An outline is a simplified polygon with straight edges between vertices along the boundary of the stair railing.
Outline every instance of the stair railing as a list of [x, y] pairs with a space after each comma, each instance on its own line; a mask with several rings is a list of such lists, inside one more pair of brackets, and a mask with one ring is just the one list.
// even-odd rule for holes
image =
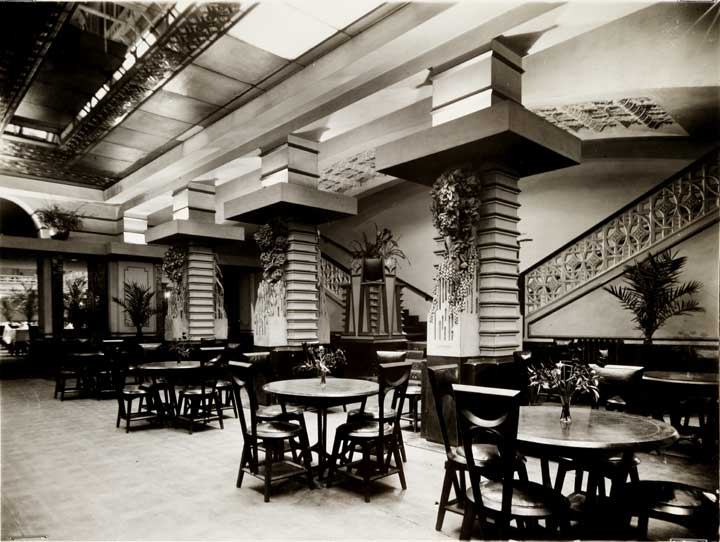
[[716, 148], [711, 152], [633, 201], [600, 223], [580, 235], [522, 273], [520, 279], [520, 284], [524, 291], [524, 313], [528, 316], [560, 299], [598, 276], [627, 262], [632, 258], [673, 235], [713, 215], [717, 216], [720, 207], [719, 186], [719, 166], [720, 154]]

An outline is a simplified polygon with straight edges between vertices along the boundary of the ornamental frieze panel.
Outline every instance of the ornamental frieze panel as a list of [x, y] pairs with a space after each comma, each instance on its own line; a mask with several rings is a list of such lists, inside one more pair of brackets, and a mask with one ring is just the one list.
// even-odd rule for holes
[[375, 156], [375, 149], [370, 149], [337, 162], [327, 168], [322, 170], [318, 189], [329, 192], [344, 193], [355, 188], [359, 188], [373, 179], [392, 180], [393, 177], [378, 173], [376, 169]]
[[651, 135], [670, 135], [687, 136], [686, 132], [663, 108], [648, 97], [628, 97], [614, 100], [599, 100], [559, 106], [536, 108], [533, 112], [555, 125], [586, 139], [601, 137], [622, 137]]
[[525, 289], [527, 313], [531, 314], [583, 285], [597, 276], [611, 269], [624, 264], [640, 253], [714, 212], [720, 209], [719, 181], [720, 177], [720, 155], [716, 152], [713, 156], [682, 176], [672, 179], [658, 187], [650, 194], [615, 216], [602, 223], [591, 232], [528, 272], [525, 279]]
[[112, 128], [128, 113], [135, 108], [153, 92], [155, 88], [172, 75], [180, 70], [217, 39], [238, 19], [242, 12], [240, 3], [214, 3], [212, 4], [199, 4], [181, 15], [150, 49], [119, 81], [112, 85], [108, 93], [85, 118], [81, 119], [62, 142], [62, 147], [76, 153], [83, 152]]

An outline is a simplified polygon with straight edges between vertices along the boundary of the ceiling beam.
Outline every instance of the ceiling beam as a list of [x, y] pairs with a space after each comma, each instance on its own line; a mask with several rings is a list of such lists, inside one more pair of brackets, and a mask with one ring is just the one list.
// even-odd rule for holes
[[[142, 200], [148, 178], [168, 187], [191, 180], [255, 149], [272, 146], [289, 134], [415, 73], [484, 46], [496, 36], [543, 13], [558, 7], [561, 3], [516, 4], [462, 2], [456, 5], [412, 3], [341, 46], [281, 84], [202, 131], [106, 190], [108, 201], [120, 203]], [[193, 165], [179, 174], [174, 165], [181, 160]]]
[[0, 30], [0, 72], [4, 75], [0, 84], [0, 137], [25, 95], [55, 37], [75, 9], [75, 5], [71, 3], [62, 3], [48, 2], [30, 4], [33, 12], [29, 14], [23, 4], [7, 4], [4, 8], [4, 20]]

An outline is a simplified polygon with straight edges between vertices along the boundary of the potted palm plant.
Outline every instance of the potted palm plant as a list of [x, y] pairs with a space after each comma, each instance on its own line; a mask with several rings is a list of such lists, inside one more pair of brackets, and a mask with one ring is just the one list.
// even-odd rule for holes
[[64, 240], [68, 238], [70, 232], [79, 230], [82, 225], [82, 217], [77, 210], [68, 210], [61, 208], [57, 203], [35, 211], [43, 227], [49, 230], [51, 238], [60, 240]]
[[124, 282], [124, 299], [113, 297], [113, 301], [122, 307], [127, 314], [136, 330], [137, 337], [142, 339], [142, 328], [147, 325], [150, 317], [159, 311], [153, 305], [153, 301], [154, 293], [151, 289], [135, 282]]
[[384, 267], [387, 271], [394, 273], [398, 258], [407, 260], [406, 256], [400, 248], [391, 231], [387, 228], [379, 230], [375, 224], [375, 238], [370, 240], [364, 232], [362, 241], [356, 240], [352, 242], [350, 251], [354, 262], [362, 266], [363, 280], [368, 281], [382, 280]]
[[697, 300], [692, 297], [703, 287], [699, 281], [680, 283], [680, 273], [686, 262], [686, 258], [673, 254], [668, 250], [655, 255], [649, 253], [647, 258], [629, 265], [624, 268], [626, 286], [610, 286], [603, 289], [619, 300], [623, 308], [633, 313], [633, 320], [636, 324], [636, 328], [643, 333], [645, 345], [651, 345], [653, 335], [670, 318], [674, 316], [704, 311]]
[[67, 315], [67, 319], [72, 325], [74, 330], [79, 330], [86, 326], [87, 318], [87, 279], [83, 277], [76, 277], [65, 281], [65, 286], [63, 295], [64, 301], [64, 305]]

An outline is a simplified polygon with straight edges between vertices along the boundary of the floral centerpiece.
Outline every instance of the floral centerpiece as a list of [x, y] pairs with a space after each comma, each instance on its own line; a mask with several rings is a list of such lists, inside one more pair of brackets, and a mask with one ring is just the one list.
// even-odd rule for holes
[[446, 284], [447, 296], [450, 311], [456, 320], [471, 293], [477, 269], [477, 254], [475, 246], [476, 227], [480, 219], [480, 180], [475, 173], [470, 164], [448, 170], [439, 177], [433, 186], [431, 193], [431, 210], [434, 227], [444, 239], [445, 255], [436, 272], [433, 300], [432, 314], [439, 309], [439, 291], [441, 280]]
[[572, 422], [570, 412], [570, 406], [575, 395], [579, 393], [590, 394], [596, 402], [599, 397], [598, 374], [587, 364], [574, 359], [560, 361], [556, 363], [550, 362], [534, 364], [528, 367], [529, 379], [530, 386], [536, 388], [538, 392], [543, 391], [556, 394], [560, 398], [561, 408], [560, 424], [567, 428]]
[[303, 344], [303, 349], [305, 353], [305, 362], [297, 367], [297, 371], [307, 371], [314, 370], [319, 374], [322, 386], [326, 384], [326, 377], [329, 372], [338, 366], [346, 363], [346, 359], [344, 351], [338, 348], [334, 350], [320, 345], [311, 345]]

